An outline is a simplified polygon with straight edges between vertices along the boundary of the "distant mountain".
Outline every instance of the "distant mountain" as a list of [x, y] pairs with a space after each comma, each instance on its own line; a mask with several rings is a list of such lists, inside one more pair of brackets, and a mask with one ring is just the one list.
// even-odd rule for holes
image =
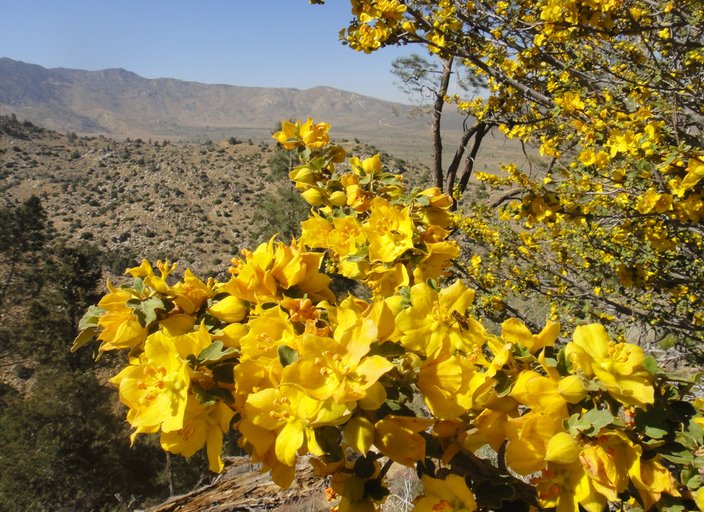
[[309, 89], [246, 87], [227, 85], [212, 85], [166, 78], [147, 79], [124, 69], [89, 71], [59, 68], [51, 69], [6, 58], [0, 58], [0, 113], [14, 113], [19, 117], [55, 130], [118, 136], [162, 137], [212, 137], [226, 135], [252, 136], [258, 138], [269, 134], [277, 121], [286, 118], [304, 118], [308, 116], [331, 123], [338, 134], [355, 135], [382, 128], [387, 131], [401, 129], [405, 132], [427, 133], [428, 118], [409, 117], [412, 107], [326, 87], [317, 87]]

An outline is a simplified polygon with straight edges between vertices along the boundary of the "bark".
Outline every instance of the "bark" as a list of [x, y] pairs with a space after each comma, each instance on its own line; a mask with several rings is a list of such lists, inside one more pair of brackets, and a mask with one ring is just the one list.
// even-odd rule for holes
[[433, 109], [432, 125], [433, 143], [433, 151], [434, 169], [435, 185], [443, 191], [445, 178], [442, 161], [442, 150], [443, 146], [442, 142], [441, 125], [442, 112], [444, 105], [448, 89], [452, 71], [452, 66], [453, 58], [448, 58], [443, 63], [443, 70], [439, 87], [435, 94], [435, 99]]

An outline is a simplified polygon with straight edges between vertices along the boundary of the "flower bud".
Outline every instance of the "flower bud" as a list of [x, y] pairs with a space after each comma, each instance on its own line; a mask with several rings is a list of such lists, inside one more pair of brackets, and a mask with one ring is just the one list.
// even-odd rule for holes
[[244, 301], [234, 296], [227, 296], [211, 307], [208, 311], [211, 315], [219, 320], [229, 323], [239, 322], [244, 319], [248, 311], [248, 309]]
[[558, 389], [560, 394], [567, 402], [575, 404], [584, 399], [587, 393], [583, 385], [580, 377], [576, 375], [570, 375], [559, 380]]
[[289, 178], [295, 182], [300, 183], [313, 184], [315, 181], [315, 172], [308, 167], [302, 166], [293, 169], [289, 174]]
[[330, 195], [329, 199], [331, 203], [335, 206], [344, 206], [347, 201], [347, 196], [345, 192], [341, 191], [335, 191]]
[[301, 193], [301, 195], [306, 202], [313, 206], [320, 206], [323, 202], [323, 195], [319, 189], [314, 188], [310, 188]]
[[550, 439], [546, 451], [545, 460], [549, 462], [554, 462], [562, 464], [569, 464], [576, 461], [580, 452], [581, 446], [577, 440], [570, 434], [566, 432], [559, 432]]

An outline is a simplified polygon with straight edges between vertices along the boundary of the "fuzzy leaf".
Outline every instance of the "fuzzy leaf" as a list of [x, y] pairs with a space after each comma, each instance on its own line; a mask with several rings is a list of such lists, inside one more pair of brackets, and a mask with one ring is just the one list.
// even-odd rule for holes
[[82, 331], [91, 327], [97, 327], [99, 318], [104, 314], [105, 310], [96, 305], [91, 305], [88, 309], [79, 322], [79, 331]]
[[197, 357], [198, 361], [205, 363], [211, 363], [234, 357], [237, 355], [237, 350], [233, 348], [228, 348], [223, 351], [223, 343], [220, 341], [215, 341], [203, 349]]
[[75, 352], [80, 348], [91, 342], [95, 337], [99, 330], [95, 327], [88, 327], [81, 331], [76, 337], [70, 349], [71, 352]]
[[281, 364], [284, 368], [298, 360], [299, 356], [296, 350], [286, 345], [280, 345], [277, 350], [279, 358]]

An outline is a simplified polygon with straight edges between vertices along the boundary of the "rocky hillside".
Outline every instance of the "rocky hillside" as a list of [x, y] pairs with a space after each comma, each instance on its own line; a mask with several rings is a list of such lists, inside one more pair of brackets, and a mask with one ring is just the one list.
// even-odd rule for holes
[[[0, 190], [7, 201], [21, 201], [36, 194], [59, 235], [74, 242], [91, 241], [108, 252], [128, 258], [178, 259], [182, 268], [188, 267], [202, 274], [225, 273], [231, 256], [243, 248], [252, 248], [271, 234], [265, 227], [268, 208], [275, 206], [272, 197], [282, 186], [289, 186], [280, 171], [276, 177], [271, 169], [278, 152], [273, 141], [257, 143], [231, 139], [199, 144], [137, 139], [118, 141], [101, 136], [93, 137], [64, 134], [38, 127], [27, 121], [21, 122], [11, 116], [0, 116]], [[358, 154], [370, 153], [373, 149], [350, 141], [343, 142], [347, 149]], [[397, 166], [403, 163], [388, 157], [386, 163]]]

